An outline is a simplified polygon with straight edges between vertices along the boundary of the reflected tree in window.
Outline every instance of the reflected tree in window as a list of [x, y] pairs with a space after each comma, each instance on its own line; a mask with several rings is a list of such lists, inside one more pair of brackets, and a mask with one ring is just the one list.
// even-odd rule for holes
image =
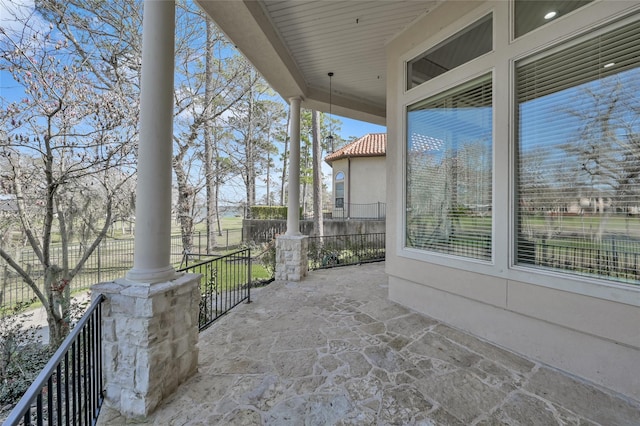
[[640, 96], [640, 44], [640, 22], [632, 22], [583, 41], [568, 43], [567, 47], [530, 59], [525, 59], [516, 65], [517, 126], [516, 223], [516, 263], [536, 267], [624, 282], [640, 283]]
[[491, 258], [492, 202], [492, 77], [488, 75], [438, 96], [418, 103], [409, 107], [407, 119], [408, 137], [407, 141], [406, 224], [406, 246], [429, 251], [487, 260]]

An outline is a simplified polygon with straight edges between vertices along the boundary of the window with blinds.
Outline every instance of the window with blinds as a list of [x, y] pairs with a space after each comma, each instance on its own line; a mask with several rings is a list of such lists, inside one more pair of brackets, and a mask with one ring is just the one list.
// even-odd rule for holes
[[490, 74], [441, 94], [410, 106], [407, 111], [406, 194], [406, 247], [482, 260], [491, 260], [492, 246], [492, 76]]
[[516, 224], [516, 263], [537, 268], [546, 268], [574, 274], [635, 283], [640, 283], [640, 22], [634, 22], [598, 35], [537, 58], [520, 61], [516, 66], [517, 141]]

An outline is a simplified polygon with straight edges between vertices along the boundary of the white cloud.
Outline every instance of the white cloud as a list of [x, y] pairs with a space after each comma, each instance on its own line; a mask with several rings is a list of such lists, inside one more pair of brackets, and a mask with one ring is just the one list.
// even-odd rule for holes
[[42, 30], [47, 25], [35, 12], [34, 0], [0, 0], [0, 27], [4, 33], [8, 36], [18, 35], [26, 31], [25, 23], [29, 22], [27, 32]]

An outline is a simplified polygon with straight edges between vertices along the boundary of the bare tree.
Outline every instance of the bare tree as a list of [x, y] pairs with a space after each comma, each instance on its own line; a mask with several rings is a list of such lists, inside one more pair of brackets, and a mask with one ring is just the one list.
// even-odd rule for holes
[[[245, 61], [240, 59], [237, 53], [225, 58], [216, 58], [213, 53], [215, 49], [232, 51], [232, 48], [220, 32], [216, 30], [202, 11], [192, 3], [179, 2], [177, 19], [180, 23], [176, 41], [176, 69], [174, 150], [173, 167], [176, 176], [177, 192], [176, 214], [180, 223], [183, 248], [184, 253], [193, 252], [193, 235], [198, 208], [197, 197], [203, 188], [208, 191], [205, 218], [209, 226], [208, 235], [209, 250], [212, 244], [211, 235], [210, 218], [215, 216], [212, 210], [216, 203], [217, 192], [214, 181], [213, 163], [217, 149], [214, 143], [212, 126], [216, 124], [216, 119], [225, 113], [244, 97], [251, 86], [250, 81], [240, 78], [250, 72], [250, 65]], [[207, 33], [206, 38], [202, 38], [202, 33]]]
[[580, 109], [570, 109], [558, 112], [575, 117], [581, 124], [574, 139], [561, 146], [568, 157], [575, 159], [573, 179], [579, 180], [575, 187], [563, 199], [573, 198], [577, 201], [583, 188], [590, 188], [588, 196], [591, 208], [602, 216], [595, 237], [602, 238], [609, 216], [616, 213], [630, 214], [632, 210], [639, 208], [640, 186], [640, 127], [637, 122], [640, 109], [636, 91], [628, 88], [639, 85], [632, 81], [623, 82], [625, 75], [612, 77], [597, 84], [586, 85], [575, 96], [575, 102], [570, 103], [581, 105]]
[[[272, 136], [282, 132], [281, 128], [284, 115], [282, 104], [270, 99], [273, 95], [264, 82], [255, 71], [245, 77], [251, 82], [252, 86], [244, 99], [234, 107], [228, 121], [230, 129], [230, 139], [227, 144], [227, 150], [234, 163], [234, 167], [239, 170], [242, 177], [245, 189], [245, 204], [247, 208], [256, 204], [257, 196], [257, 181], [259, 176], [272, 167], [271, 156], [275, 151]], [[247, 214], [250, 218], [250, 208]]]
[[215, 245], [216, 238], [215, 225], [216, 219], [219, 219], [217, 205], [217, 200], [218, 188], [215, 182], [214, 169], [214, 155], [217, 150], [214, 137], [214, 122], [211, 118], [213, 115], [213, 105], [215, 88], [213, 75], [215, 36], [214, 24], [207, 18], [206, 23], [205, 62], [205, 93], [204, 98], [206, 119], [204, 124], [205, 128], [204, 135], [204, 151], [205, 157], [204, 161], [206, 196], [206, 223], [207, 239], [206, 252], [211, 253]]
[[312, 112], [312, 129], [313, 151], [313, 209], [314, 231], [314, 236], [323, 236], [323, 225], [322, 202], [322, 173], [321, 166], [322, 146], [320, 140], [320, 113], [314, 109]]
[[[21, 32], [4, 32], [0, 45], [0, 69], [10, 74], [23, 93], [19, 100], [3, 99], [2, 126], [8, 136], [1, 141], [0, 152], [5, 164], [3, 180], [10, 183], [10, 191], [15, 200], [17, 225], [22, 231], [40, 266], [42, 276], [0, 246], [0, 255], [33, 291], [46, 310], [52, 346], [57, 346], [68, 332], [69, 323], [70, 284], [106, 234], [113, 220], [113, 207], [120, 190], [133, 173], [133, 157], [136, 138], [137, 103], [129, 96], [129, 88], [137, 84], [135, 70], [114, 60], [107, 52], [123, 45], [136, 46], [119, 38], [122, 34], [111, 35], [113, 40], [121, 40], [122, 44], [98, 44], [78, 28], [86, 29], [97, 23], [84, 20], [79, 12], [72, 13], [67, 8], [71, 5], [50, 1], [40, 1], [37, 10], [25, 17], [15, 15], [22, 25]], [[69, 245], [78, 240], [84, 248], [78, 256], [72, 256]], [[59, 236], [62, 258], [54, 255], [54, 236]], [[122, 78], [122, 73], [130, 72], [129, 79]], [[110, 172], [117, 169], [123, 172], [117, 175]]]
[[[300, 169], [301, 177], [301, 201], [303, 204], [303, 211], [306, 213], [313, 204], [313, 197], [316, 191], [313, 189], [314, 181], [314, 153], [317, 148], [319, 150], [318, 159], [323, 149], [338, 148], [344, 145], [345, 141], [339, 136], [341, 124], [340, 120], [334, 117], [330, 117], [325, 114], [318, 113], [317, 119], [318, 129], [318, 147], [315, 147], [313, 139], [314, 132], [313, 125], [313, 111], [304, 109], [301, 114], [301, 134], [300, 138], [301, 148], [301, 165]], [[330, 147], [324, 146], [325, 142], [321, 136], [323, 134], [328, 134], [330, 128], [334, 137], [333, 142], [334, 146]], [[322, 193], [322, 186], [320, 186], [319, 193]], [[307, 188], [312, 188], [311, 191]]]
[[287, 113], [286, 131], [287, 133], [284, 140], [284, 148], [282, 156], [282, 174], [281, 179], [280, 200], [279, 205], [284, 207], [286, 200], [285, 193], [285, 189], [287, 180], [288, 160], [288, 154], [289, 150], [288, 146], [289, 140], [290, 113], [289, 109]]

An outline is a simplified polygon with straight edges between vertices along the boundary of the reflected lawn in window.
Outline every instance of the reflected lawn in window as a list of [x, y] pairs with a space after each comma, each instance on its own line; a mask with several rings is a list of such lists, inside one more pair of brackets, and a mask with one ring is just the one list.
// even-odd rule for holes
[[[516, 262], [538, 268], [549, 268], [578, 275], [593, 276], [617, 281], [640, 283], [640, 96], [640, 45], [640, 23], [636, 22], [534, 61], [525, 61], [517, 67], [518, 124], [517, 199], [516, 221], [517, 225]], [[558, 69], [572, 71], [558, 73]]]

